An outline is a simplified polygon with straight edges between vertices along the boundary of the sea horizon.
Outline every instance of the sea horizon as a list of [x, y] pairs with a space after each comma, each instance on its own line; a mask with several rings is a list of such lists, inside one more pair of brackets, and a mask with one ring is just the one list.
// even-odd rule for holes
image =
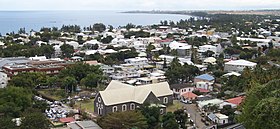
[[188, 19], [192, 16], [186, 15], [162, 14], [147, 14], [141, 13], [137, 14], [123, 13], [124, 10], [37, 10], [39, 11], [31, 10], [24, 10], [20, 11], [16, 10], [11, 11], [0, 11], [0, 33], [3, 35], [7, 33], [14, 32], [16, 33], [20, 28], [25, 28], [28, 33], [31, 30], [39, 31], [43, 27], [56, 27], [60, 28], [63, 25], [79, 25], [82, 27], [93, 25], [95, 23], [102, 23], [106, 25], [111, 25], [115, 27], [123, 26], [130, 23], [137, 25], [146, 25], [159, 24], [162, 20], [174, 21], [178, 21], [182, 19]]

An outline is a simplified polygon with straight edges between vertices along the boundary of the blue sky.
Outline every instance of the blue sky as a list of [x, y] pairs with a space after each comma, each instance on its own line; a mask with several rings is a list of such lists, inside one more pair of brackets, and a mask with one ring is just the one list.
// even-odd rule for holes
[[0, 10], [11, 10], [9, 11], [16, 10], [236, 10], [243, 9], [241, 10], [258, 9], [280, 9], [280, 0], [0, 0]]

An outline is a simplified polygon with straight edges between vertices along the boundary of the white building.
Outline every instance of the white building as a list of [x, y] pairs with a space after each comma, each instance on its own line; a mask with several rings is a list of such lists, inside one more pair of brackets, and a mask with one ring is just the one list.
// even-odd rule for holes
[[255, 68], [257, 64], [257, 63], [252, 62], [244, 60], [234, 60], [230, 61], [226, 63], [225, 62], [225, 66], [224, 71], [227, 72], [242, 72], [244, 68], [248, 67], [249, 68]]
[[213, 90], [213, 83], [203, 82], [196, 82], [196, 88], [203, 89], [211, 91]]
[[136, 58], [131, 58], [123, 60], [128, 64], [130, 64], [138, 68], [142, 68], [146, 65], [148, 65], [148, 59], [144, 57], [134, 57]]
[[133, 78], [140, 77], [140, 74], [136, 71], [116, 71], [118, 72], [114, 73], [110, 76], [112, 79], [113, 80], [117, 80], [121, 81], [124, 80], [128, 80], [129, 78]]
[[191, 47], [192, 49], [191, 45], [190, 45], [186, 43], [182, 43], [175, 41], [171, 42], [169, 45], [170, 49], [175, 50], [177, 50], [179, 56], [185, 56], [190, 57], [191, 55]]
[[115, 69], [112, 67], [107, 65], [103, 65], [99, 68], [103, 71], [104, 74], [110, 75], [114, 73]]
[[214, 53], [213, 57], [214, 56], [218, 56], [222, 50], [221, 46], [218, 44], [214, 44], [216, 45], [207, 45], [199, 46], [198, 52], [201, 57], [203, 53], [209, 51], [215, 52]]
[[71, 42], [66, 42], [66, 44], [73, 46], [74, 49], [78, 49], [79, 45], [79, 43], [74, 41], [69, 41]]
[[228, 119], [229, 117], [223, 114], [218, 113], [212, 114], [214, 113], [210, 113], [208, 116], [209, 119], [215, 123], [219, 124], [220, 125], [227, 124], [228, 123]]

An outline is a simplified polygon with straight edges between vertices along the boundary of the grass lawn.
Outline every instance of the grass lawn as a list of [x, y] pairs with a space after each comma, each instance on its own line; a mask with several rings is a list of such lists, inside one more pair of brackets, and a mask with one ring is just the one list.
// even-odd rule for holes
[[92, 113], [94, 112], [94, 99], [89, 99], [91, 100], [80, 101], [76, 101], [75, 106], [75, 108], [80, 108], [81, 105], [81, 109], [89, 112]]
[[49, 98], [55, 100], [60, 100], [64, 98], [62, 95], [66, 93], [64, 93], [64, 90], [60, 89], [50, 90], [52, 89], [46, 89], [42, 90], [38, 90], [38, 93], [43, 96], [47, 98]]
[[173, 112], [177, 110], [182, 108], [183, 107], [182, 103], [177, 100], [174, 100], [173, 103], [173, 105], [168, 106], [166, 110], [168, 111], [166, 112]]

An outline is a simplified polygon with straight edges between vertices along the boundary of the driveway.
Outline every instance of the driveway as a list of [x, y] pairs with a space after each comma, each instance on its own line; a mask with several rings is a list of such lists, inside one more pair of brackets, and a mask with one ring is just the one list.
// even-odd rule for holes
[[183, 104], [185, 108], [186, 107], [187, 108], [187, 112], [189, 113], [192, 120], [194, 120], [194, 122], [197, 128], [200, 129], [205, 129], [207, 127], [201, 120], [202, 118], [197, 110], [197, 108], [195, 104]]

